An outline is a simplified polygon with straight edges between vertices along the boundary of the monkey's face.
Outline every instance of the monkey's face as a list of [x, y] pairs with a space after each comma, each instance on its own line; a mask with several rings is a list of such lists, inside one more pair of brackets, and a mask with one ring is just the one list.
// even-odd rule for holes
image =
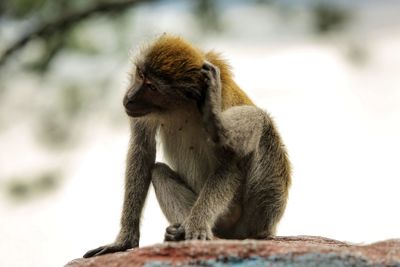
[[[123, 104], [128, 115], [132, 117], [140, 117], [150, 113], [165, 113], [172, 110], [177, 109], [185, 105], [195, 105], [201, 98], [201, 84], [199, 80], [195, 80], [193, 74], [188, 74], [189, 78], [179, 77], [181, 79], [174, 79], [172, 75], [166, 75], [159, 72], [157, 73], [146, 70], [145, 66], [137, 64], [135, 71], [135, 75], [133, 75], [132, 80], [123, 100]], [[200, 70], [197, 70], [198, 73], [200, 77]]]
[[202, 99], [204, 84], [204, 78], [201, 72], [201, 67], [204, 62], [204, 55], [185, 41], [178, 37], [163, 35], [145, 50], [141, 52], [136, 60], [133, 72], [131, 85], [126, 94], [123, 102], [126, 110], [129, 116], [137, 117], [152, 113], [162, 113], [179, 108], [186, 105], [194, 105]]
[[153, 112], [161, 112], [165, 109], [167, 102], [165, 98], [160, 94], [159, 88], [159, 84], [152, 80], [149, 76], [145, 74], [141, 67], [137, 67], [129, 88], [127, 91], [123, 100], [123, 103], [127, 114], [132, 117], [140, 117]]

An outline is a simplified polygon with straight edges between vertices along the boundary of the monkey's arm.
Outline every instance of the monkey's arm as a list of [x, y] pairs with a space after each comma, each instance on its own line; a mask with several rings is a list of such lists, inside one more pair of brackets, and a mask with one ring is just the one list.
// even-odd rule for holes
[[140, 120], [131, 119], [131, 138], [127, 158], [125, 180], [125, 191], [123, 207], [121, 219], [121, 228], [116, 240], [114, 243], [88, 251], [83, 257], [87, 258], [90, 257], [125, 250], [139, 246], [139, 226], [141, 213], [151, 180], [151, 170], [154, 166], [156, 153], [155, 130], [155, 126]]
[[221, 109], [221, 84], [219, 68], [206, 61], [201, 70], [204, 75], [206, 87], [204, 90], [204, 103], [200, 105], [204, 126], [210, 136], [211, 140], [219, 147], [231, 150], [239, 158], [245, 156], [253, 151], [257, 148], [264, 128], [272, 123], [269, 119], [265, 112], [255, 106], [243, 105], [245, 106], [235, 106], [223, 111]]

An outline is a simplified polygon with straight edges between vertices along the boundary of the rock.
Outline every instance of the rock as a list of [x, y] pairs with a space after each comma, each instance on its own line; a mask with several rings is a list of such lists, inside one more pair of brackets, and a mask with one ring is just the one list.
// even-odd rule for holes
[[144, 266], [148, 267], [169, 266], [235, 266], [239, 267], [262, 266], [289, 266], [293, 267], [318, 266], [400, 266], [400, 239], [389, 240], [367, 245], [359, 245], [347, 243], [321, 237], [301, 236], [294, 237], [276, 237], [270, 240], [227, 240], [172, 242], [130, 250], [123, 252], [105, 255], [87, 259], [76, 259], [67, 264], [66, 267], [91, 267], [104, 266], [117, 267]]

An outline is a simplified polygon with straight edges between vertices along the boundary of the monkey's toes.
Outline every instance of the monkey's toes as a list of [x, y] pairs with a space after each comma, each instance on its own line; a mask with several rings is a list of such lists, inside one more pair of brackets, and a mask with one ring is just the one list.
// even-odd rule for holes
[[210, 233], [206, 230], [198, 230], [191, 232], [187, 234], [186, 233], [185, 239], [188, 240], [209, 240], [213, 239], [212, 234]]
[[176, 224], [171, 225], [166, 228], [166, 232], [164, 237], [164, 241], [180, 241], [185, 240], [185, 231], [183, 227], [180, 223], [176, 223]]

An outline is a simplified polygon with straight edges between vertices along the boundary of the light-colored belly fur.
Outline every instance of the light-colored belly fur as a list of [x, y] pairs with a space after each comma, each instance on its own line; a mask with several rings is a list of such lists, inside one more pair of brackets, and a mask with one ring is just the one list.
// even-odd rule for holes
[[178, 173], [183, 180], [198, 194], [201, 189], [205, 180], [215, 171], [215, 157], [212, 151], [212, 147], [207, 140], [208, 136], [203, 128], [199, 116], [195, 113], [189, 112], [183, 116], [177, 117], [171, 116], [172, 120], [165, 119], [160, 123], [159, 137], [165, 160], [169, 167]]

